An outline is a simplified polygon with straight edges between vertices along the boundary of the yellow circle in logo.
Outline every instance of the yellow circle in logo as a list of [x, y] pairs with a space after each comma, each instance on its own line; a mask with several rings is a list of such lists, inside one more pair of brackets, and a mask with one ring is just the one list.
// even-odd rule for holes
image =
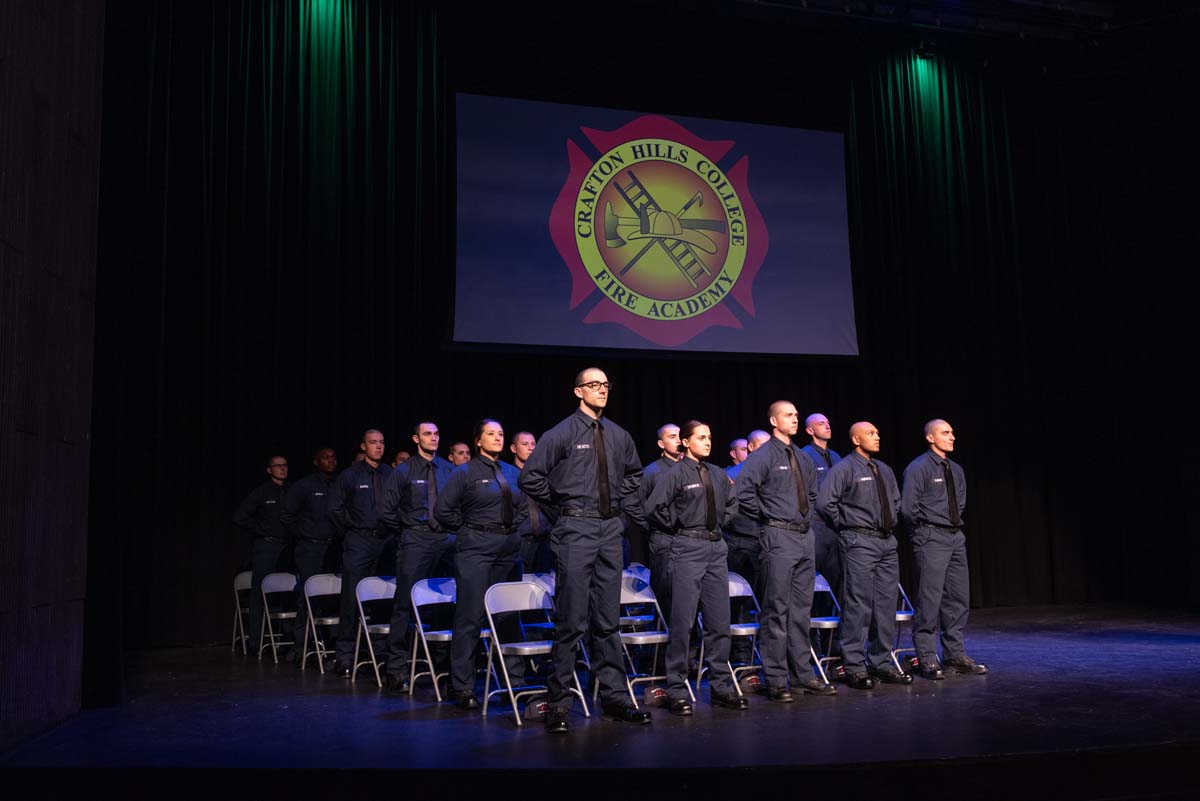
[[740, 276], [745, 260], [748, 233], [740, 199], [733, 185], [720, 168], [704, 156], [679, 143], [662, 139], [637, 139], [621, 144], [599, 158], [581, 185], [576, 201], [576, 243], [588, 274], [608, 299], [634, 314], [658, 321], [696, 317], [721, 302]]

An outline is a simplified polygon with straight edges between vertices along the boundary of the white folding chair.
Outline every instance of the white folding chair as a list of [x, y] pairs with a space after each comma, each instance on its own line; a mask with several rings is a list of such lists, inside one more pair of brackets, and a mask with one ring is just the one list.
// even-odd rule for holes
[[[550, 632], [554, 630], [554, 624], [548, 610], [538, 610], [540, 619], [536, 620], [523, 620], [521, 624], [523, 629], [541, 629], [548, 637]], [[539, 573], [527, 573], [522, 575], [522, 581], [534, 583], [544, 588], [552, 598], [554, 594], [555, 580], [553, 574]]]
[[910, 640], [911, 638], [911, 624], [915, 615], [915, 611], [902, 585], [898, 584], [898, 608], [896, 614], [897, 625], [894, 646], [891, 652], [891, 657], [897, 670], [904, 672], [898, 657], [902, 653], [915, 653], [915, 647], [905, 648], [900, 648], [900, 642], [904, 623], [910, 623]]
[[[318, 631], [317, 626], [337, 626], [341, 619], [338, 615], [315, 617], [311, 599], [332, 597], [340, 598], [341, 588], [341, 577], [336, 574], [315, 574], [307, 579], [304, 586], [304, 592], [307, 615], [302, 652], [301, 670], [306, 669], [307, 660], [310, 655], [317, 655], [319, 672], [324, 675], [324, 664], [331, 652], [325, 645]], [[310, 634], [314, 648], [309, 650]]]
[[245, 623], [250, 612], [248, 596], [252, 586], [252, 571], [242, 571], [235, 576], [233, 587], [235, 602], [235, 611], [231, 644], [231, 650], [236, 652], [240, 642], [243, 654], [247, 654], [247, 636], [245, 630]]
[[[829, 681], [825, 668], [826, 665], [833, 662], [840, 661], [840, 657], [829, 656], [829, 652], [832, 647], [833, 633], [840, 625], [840, 605], [824, 576], [816, 572], [814, 582], [814, 596], [818, 593], [827, 593], [831, 600], [834, 614], [827, 616], [814, 616], [810, 618], [810, 629], [828, 632], [828, 638], [821, 657], [817, 654], [810, 644], [810, 652], [823, 681], [828, 685]], [[818, 632], [818, 641], [821, 636]]]
[[[525, 641], [505, 643], [501, 642], [495, 616], [500, 614], [538, 610], [553, 610], [553, 600], [543, 584], [522, 581], [500, 583], [491, 586], [485, 594], [485, 608], [489, 627], [493, 635], [488, 641], [487, 658], [489, 669], [485, 679], [484, 700], [481, 714], [486, 716], [491, 696], [503, 692], [507, 692], [518, 726], [524, 725], [517, 704], [519, 698], [545, 693], [547, 689], [544, 685], [529, 685], [513, 688], [504, 660], [505, 656], [527, 657], [550, 654], [554, 643], [550, 640]], [[490, 690], [490, 684], [493, 673], [493, 656], [498, 663], [504, 679], [504, 687]], [[573, 675], [575, 686], [569, 690], [579, 697], [586, 717], [590, 715], [577, 675]]]
[[[730, 622], [730, 637], [751, 637], [751, 663], [734, 668], [730, 662], [729, 668], [739, 695], [743, 694], [740, 687], [741, 674], [754, 674], [761, 668], [761, 656], [758, 651], [757, 643], [760, 627], [758, 622]], [[756, 621], [760, 613], [760, 607], [752, 587], [744, 577], [734, 572], [729, 572], [728, 577], [729, 596], [731, 601], [736, 598], [748, 598], [755, 611]], [[701, 666], [703, 669], [703, 640], [701, 646]]]
[[[295, 610], [285, 610], [281, 604], [273, 610], [268, 601], [268, 595], [287, 593], [294, 600], [297, 581], [296, 574], [277, 572], [265, 575], [260, 588], [263, 607], [263, 618], [260, 627], [260, 645], [257, 657], [261, 660], [263, 651], [269, 646], [272, 651], [274, 663], [278, 664], [277, 647], [282, 644], [289, 644], [282, 641], [282, 632], [277, 634], [274, 629], [273, 621], [293, 620], [298, 616]], [[295, 645], [294, 634], [291, 644]]]
[[[364, 611], [364, 603], [394, 599], [396, 585], [394, 577], [381, 577], [373, 576], [361, 579], [356, 586], [356, 599], [358, 611], [358, 625], [355, 638], [354, 657], [351, 680], [355, 680], [359, 668], [368, 664], [372, 665], [378, 687], [383, 685], [371, 638], [373, 634], [385, 636], [390, 633], [390, 613], [387, 623], [369, 623]], [[358, 660], [364, 633], [370, 660]]]
[[[452, 629], [433, 630], [421, 619], [420, 607], [438, 604], [454, 604], [456, 600], [456, 581], [452, 578], [432, 578], [418, 581], [413, 585], [410, 595], [414, 614], [413, 633], [413, 644], [411, 649], [409, 693], [411, 697], [416, 679], [427, 675], [431, 677], [437, 701], [443, 700], [437, 682], [449, 673], [436, 673], [429, 647], [429, 642], [451, 642], [453, 635]], [[428, 670], [417, 671], [417, 667], [418, 662], [424, 664]]]
[[[638, 708], [634, 686], [641, 683], [667, 682], [667, 675], [655, 675], [638, 673], [629, 646], [653, 646], [654, 650], [651, 659], [651, 665], [658, 665], [658, 647], [669, 642], [669, 630], [665, 618], [649, 583], [640, 570], [622, 572], [620, 604], [622, 612], [620, 638], [623, 651], [629, 669], [626, 676], [627, 689], [634, 707]], [[652, 614], [624, 614], [633, 606], [653, 609]], [[691, 699], [695, 702], [695, 696], [690, 683], [685, 682]], [[599, 694], [598, 682], [594, 687], [593, 700]]]

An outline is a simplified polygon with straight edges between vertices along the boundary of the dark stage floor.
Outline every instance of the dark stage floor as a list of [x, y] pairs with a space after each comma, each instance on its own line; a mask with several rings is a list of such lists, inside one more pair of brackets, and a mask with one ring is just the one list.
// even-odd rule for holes
[[[240, 792], [303, 798], [389, 794], [413, 783], [456, 788], [442, 797], [474, 796], [498, 771], [533, 770], [522, 778], [546, 789], [566, 783], [565, 795], [619, 796], [635, 785], [669, 797], [743, 796], [748, 789], [771, 795], [803, 797], [820, 790], [845, 797], [1068, 798], [1200, 798], [1200, 617], [1092, 607], [984, 610], [973, 613], [968, 643], [972, 655], [991, 666], [992, 674], [858, 692], [842, 686], [835, 698], [802, 697], [793, 705], [775, 705], [756, 695], [747, 713], [713, 709], [702, 699], [693, 718], [679, 719], [657, 708], [652, 726], [636, 727], [574, 715], [568, 737], [548, 736], [537, 723], [518, 730], [504, 706], [484, 719], [435, 702], [425, 682], [413, 699], [384, 695], [364, 673], [356, 683], [235, 656], [225, 647], [134, 654], [128, 666], [128, 702], [121, 708], [87, 712], [0, 757], [4, 768], [33, 768], [48, 793], [73, 781], [132, 783], [136, 787], [170, 786], [176, 796], [224, 786], [242, 788]], [[364, 768], [411, 769], [411, 775], [356, 771]], [[213, 771], [224, 768], [271, 768], [269, 772]]]

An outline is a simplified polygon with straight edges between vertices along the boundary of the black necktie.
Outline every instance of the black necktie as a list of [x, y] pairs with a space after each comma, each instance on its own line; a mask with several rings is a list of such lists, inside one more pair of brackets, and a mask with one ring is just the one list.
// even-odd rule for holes
[[498, 463], [492, 461], [491, 466], [496, 481], [500, 488], [501, 494], [501, 519], [503, 527], [511, 527], [513, 520], [513, 508], [511, 487], [503, 475], [503, 473]]
[[427, 501], [428, 523], [431, 531], [435, 532], [440, 530], [440, 526], [436, 520], [433, 513], [437, 497], [436, 470], [436, 466], [433, 460], [430, 460], [427, 465]]
[[827, 468], [831, 468], [833, 465], [830, 453], [827, 449], [821, 451], [825, 460], [827, 464]]
[[952, 471], [948, 463], [943, 460], [942, 464], [948, 501], [950, 525], [955, 528], [961, 526], [961, 519], [955, 484]]
[[705, 493], [705, 528], [710, 531], [715, 531], [717, 527], [717, 515], [715, 501], [714, 490], [708, 469], [704, 463], [700, 463], [698, 468]]
[[542, 531], [540, 510], [536, 502], [530, 497], [526, 495], [531, 534], [536, 537], [541, 535]]
[[610, 489], [607, 458], [603, 430], [599, 420], [596, 420], [594, 428], [594, 448], [596, 453], [597, 467], [597, 482], [599, 511], [602, 517], [607, 518], [610, 513]]
[[376, 514], [382, 510], [383, 493], [382, 482], [378, 470], [372, 470], [372, 483]]
[[809, 512], [809, 505], [808, 496], [803, 477], [800, 470], [795, 456], [793, 447], [790, 444], [785, 446], [788, 460], [789, 468], [794, 478], [797, 494], [799, 510], [801, 517], [807, 516]]
[[868, 465], [872, 473], [877, 490], [881, 516], [881, 527], [883, 531], [890, 532], [894, 526], [891, 506], [888, 498], [886, 489], [882, 480], [880, 471], [877, 465], [872, 461], [868, 461]]

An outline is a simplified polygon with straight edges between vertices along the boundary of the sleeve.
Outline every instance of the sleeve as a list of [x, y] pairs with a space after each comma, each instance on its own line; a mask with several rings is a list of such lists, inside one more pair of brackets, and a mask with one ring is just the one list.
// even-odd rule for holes
[[349, 468], [340, 474], [334, 485], [327, 512], [327, 516], [338, 534], [344, 534], [346, 526], [345, 504], [346, 500]]
[[917, 506], [920, 495], [924, 490], [924, 474], [918, 467], [918, 462], [913, 462], [905, 470], [903, 474], [903, 481], [901, 493], [900, 518], [902, 529], [910, 531], [914, 528], [917, 520]]
[[643, 502], [641, 488], [643, 469], [631, 437], [625, 436], [625, 469], [622, 481], [622, 498], [621, 505], [623, 513], [628, 516], [629, 521], [645, 529], [646, 525], [646, 520], [643, 510]]
[[249, 536], [253, 537], [257, 534], [256, 525], [256, 514], [259, 492], [257, 488], [244, 498], [235, 511], [233, 519], [234, 525], [241, 531]]
[[280, 516], [280, 522], [287, 536], [294, 539], [302, 532], [296, 530], [298, 512], [303, 501], [307, 494], [302, 482], [289, 488], [285, 496]]
[[757, 522], [761, 522], [763, 516], [759, 499], [759, 486], [761, 479], [763, 459], [749, 458], [742, 466], [734, 485], [737, 506], [745, 516]]
[[548, 476], [550, 472], [562, 458], [560, 454], [561, 444], [557, 441], [560, 435], [557, 430], [553, 429], [545, 433], [521, 471], [517, 484], [522, 492], [543, 506], [552, 506], [553, 502]]
[[965, 472], [955, 464], [956, 476], [956, 495], [958, 499], [960, 518], [965, 517], [965, 513], [967, 500], [967, 488], [965, 476]]
[[892, 514], [893, 520], [899, 521], [901, 512], [901, 496], [895, 474], [889, 467], [888, 471], [891, 477], [890, 488], [890, 500], [892, 504]]
[[[730, 485], [726, 491], [726, 501], [720, 523], [720, 527], [723, 531], [729, 526], [736, 515], [738, 511], [738, 502], [737, 495], [730, 480]], [[725, 480], [729, 481], [727, 475]]]
[[389, 475], [384, 488], [382, 508], [379, 518], [385, 529], [397, 533], [401, 530], [400, 506], [408, 485], [407, 479], [409, 471], [406, 464], [402, 464]]
[[818, 491], [820, 483], [816, 469], [810, 458], [804, 456], [796, 461], [801, 467], [808, 497], [809, 508], [815, 515], [817, 509]]
[[432, 513], [439, 524], [451, 531], [456, 531], [463, 525], [462, 502], [467, 485], [467, 469], [470, 462], [455, 469], [451, 474], [444, 487], [439, 493]]
[[842, 518], [840, 506], [840, 498], [845, 486], [850, 470], [844, 469], [839, 469], [840, 463], [829, 471], [818, 492], [816, 507], [818, 512], [828, 525], [835, 531], [839, 531], [842, 527]]
[[519, 486], [520, 472], [515, 468], [510, 466], [505, 463], [501, 463], [501, 469], [509, 482], [513, 496], [513, 529], [528, 532], [527, 522], [529, 514], [527, 501]]
[[675, 528], [671, 507], [674, 498], [678, 490], [678, 475], [680, 471], [674, 469], [659, 475], [652, 490], [644, 503], [643, 511], [646, 522], [654, 524], [659, 529], [673, 532]]

